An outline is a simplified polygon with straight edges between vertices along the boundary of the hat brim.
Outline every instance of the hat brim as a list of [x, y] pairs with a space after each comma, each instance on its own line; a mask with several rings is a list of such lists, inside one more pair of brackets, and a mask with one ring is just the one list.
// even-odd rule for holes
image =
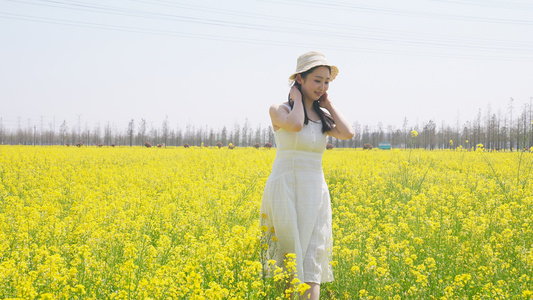
[[289, 77], [289, 82], [291, 82], [295, 81], [296, 75], [299, 74], [303, 73], [313, 68], [322, 66], [326, 66], [330, 68], [331, 74], [330, 81], [332, 81], [335, 79], [339, 72], [337, 67], [333, 65], [325, 64], [315, 64], [317, 65], [312, 64], [305, 67], [305, 68], [294, 73]]

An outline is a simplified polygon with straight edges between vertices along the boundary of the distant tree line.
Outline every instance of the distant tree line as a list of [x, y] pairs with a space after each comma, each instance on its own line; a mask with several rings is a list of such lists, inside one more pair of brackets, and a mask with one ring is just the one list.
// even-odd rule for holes
[[92, 129], [87, 127], [83, 129], [75, 125], [71, 126], [64, 120], [56, 131], [52, 128], [39, 130], [36, 125], [9, 131], [2, 123], [2, 119], [0, 117], [0, 144], [19, 145], [71, 145], [82, 144], [86, 146], [96, 145], [109, 146], [144, 146], [147, 142], [153, 145], [160, 144], [166, 146], [182, 146], [186, 144], [193, 146], [214, 146], [219, 142], [225, 146], [232, 144], [239, 147], [248, 147], [258, 143], [262, 146], [267, 143], [274, 144], [274, 133], [271, 126], [265, 127], [258, 126], [253, 129], [248, 119], [243, 125], [235, 124], [232, 129], [225, 126], [221, 130], [216, 130], [207, 126], [203, 127], [196, 127], [192, 125], [186, 125], [184, 129], [180, 127], [172, 128], [167, 117], [158, 128], [148, 124], [144, 118], [137, 122], [132, 118], [128, 123], [125, 130], [118, 130], [109, 122], [102, 128], [99, 124]]
[[[351, 141], [340, 141], [333, 139], [335, 147], [361, 147], [366, 143], [376, 146], [381, 142], [389, 142], [393, 148], [407, 148], [411, 147], [429, 149], [454, 149], [460, 147], [469, 149], [483, 143], [484, 149], [495, 150], [507, 150], [528, 149], [533, 146], [533, 118], [532, 103], [527, 104], [522, 107], [519, 113], [514, 114], [513, 99], [511, 98], [507, 112], [500, 111], [493, 112], [489, 104], [484, 114], [480, 108], [475, 119], [467, 121], [462, 124], [457, 123], [453, 125], [442, 122], [438, 125], [433, 119], [421, 124], [410, 125], [408, 120], [404, 119], [402, 128], [397, 129], [390, 125], [385, 128], [382, 123], [378, 123], [377, 128], [371, 128], [366, 125], [354, 124], [355, 136]], [[410, 134], [412, 130], [418, 131], [418, 136], [413, 139]]]
[[[215, 146], [218, 142], [227, 147], [230, 143], [238, 147], [250, 147], [257, 143], [263, 147], [267, 142], [275, 146], [273, 127], [252, 126], [247, 119], [244, 124], [236, 124], [229, 128], [225, 126], [216, 130], [207, 126], [197, 127], [190, 125], [172, 128], [167, 117], [158, 127], [148, 125], [145, 119], [137, 120], [131, 119], [124, 130], [117, 129], [108, 122], [103, 128], [99, 125], [89, 128], [82, 129], [80, 125], [72, 124], [63, 121], [58, 129], [29, 126], [25, 128], [9, 129], [4, 126], [0, 117], [0, 144], [19, 145], [71, 145], [82, 144], [86, 146], [96, 145], [105, 146], [143, 146], [146, 142], [168, 146], [182, 146], [186, 144], [193, 146]], [[519, 113], [513, 114], [513, 100], [511, 99], [507, 111], [492, 112], [490, 105], [484, 113], [480, 109], [475, 119], [452, 125], [442, 122], [438, 125], [433, 119], [419, 124], [410, 124], [406, 118], [401, 128], [396, 128], [390, 125], [384, 126], [381, 122], [376, 126], [363, 125], [357, 122], [353, 124], [355, 135], [351, 140], [339, 140], [328, 136], [328, 142], [338, 148], [361, 148], [367, 143], [377, 147], [380, 142], [389, 142], [393, 148], [454, 149], [458, 147], [470, 148], [482, 143], [487, 150], [502, 150], [529, 149], [533, 143], [533, 116], [531, 103], [522, 107]], [[410, 135], [412, 130], [416, 130], [419, 134], [414, 140]]]

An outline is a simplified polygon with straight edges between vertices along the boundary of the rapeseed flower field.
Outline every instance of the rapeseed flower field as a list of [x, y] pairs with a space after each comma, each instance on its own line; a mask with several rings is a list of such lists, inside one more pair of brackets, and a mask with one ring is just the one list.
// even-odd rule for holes
[[[259, 227], [259, 210], [263, 188], [275, 157], [275, 150], [248, 148], [129, 148], [0, 146], [0, 298], [9, 299], [272, 299], [290, 297], [279, 284], [294, 265], [289, 254], [286, 270], [278, 270], [278, 276], [264, 279], [260, 257], [262, 237], [268, 234], [271, 242], [276, 242], [275, 232]], [[456, 151], [332, 149], [325, 152], [323, 164], [332, 199], [334, 235], [333, 262], [335, 281], [322, 285], [322, 299], [533, 299], [533, 152], [488, 152], [479, 147], [476, 151]], [[294, 279], [296, 293], [306, 288]]]

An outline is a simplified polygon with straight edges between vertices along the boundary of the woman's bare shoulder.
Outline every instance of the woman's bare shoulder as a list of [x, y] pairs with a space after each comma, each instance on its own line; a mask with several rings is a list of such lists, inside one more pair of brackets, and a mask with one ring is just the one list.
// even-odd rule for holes
[[282, 109], [287, 112], [290, 112], [291, 108], [288, 102], [283, 102], [285, 103], [280, 103], [272, 104], [270, 108], [270, 111], [280, 111], [278, 110]]
[[269, 111], [274, 131], [276, 131], [281, 127], [277, 124], [279, 124], [283, 123], [283, 119], [289, 114], [291, 109], [289, 103], [287, 102], [283, 102], [285, 103], [277, 104], [272, 104]]

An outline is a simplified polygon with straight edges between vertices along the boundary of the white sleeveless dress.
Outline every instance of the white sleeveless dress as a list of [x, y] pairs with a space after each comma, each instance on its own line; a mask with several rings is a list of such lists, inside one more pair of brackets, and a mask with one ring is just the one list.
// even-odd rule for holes
[[332, 281], [333, 275], [330, 263], [332, 250], [332, 226], [331, 205], [329, 192], [322, 169], [322, 156], [326, 146], [326, 134], [321, 133], [322, 123], [310, 121], [298, 132], [290, 132], [280, 128], [275, 133], [277, 148], [276, 157], [272, 168], [272, 172], [266, 183], [262, 201], [260, 222], [262, 235], [262, 247], [261, 256], [266, 277], [273, 276], [272, 268], [268, 266], [268, 260], [275, 260], [278, 266], [282, 267], [286, 253], [296, 253], [296, 269], [297, 278], [302, 282], [322, 283]]

